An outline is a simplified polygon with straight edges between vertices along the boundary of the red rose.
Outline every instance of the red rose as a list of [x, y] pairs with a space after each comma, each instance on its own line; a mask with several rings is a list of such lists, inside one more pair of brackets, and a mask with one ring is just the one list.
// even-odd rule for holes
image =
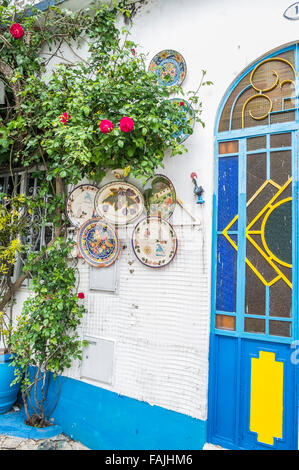
[[79, 292], [81, 293], [78, 293], [78, 298], [80, 299], [84, 299], [85, 297], [84, 293], [83, 292]]
[[131, 51], [133, 56], [137, 55], [136, 54], [136, 52], [134, 48], [132, 48]]
[[134, 128], [134, 123], [133, 119], [130, 118], [125, 116], [120, 121], [120, 129], [124, 132], [129, 132], [133, 130]]
[[64, 112], [64, 113], [60, 115], [60, 120], [63, 125], [66, 125], [69, 120], [70, 120], [71, 116], [71, 115], [66, 112]]
[[101, 121], [100, 126], [100, 130], [101, 132], [106, 134], [110, 132], [114, 127], [113, 123], [109, 120], [105, 119]]
[[9, 31], [11, 34], [15, 39], [19, 39], [24, 35], [24, 31], [22, 27], [19, 23], [15, 23], [13, 24], [12, 24], [9, 30]]
[[184, 106], [185, 103], [182, 101], [180, 102], [180, 106]]

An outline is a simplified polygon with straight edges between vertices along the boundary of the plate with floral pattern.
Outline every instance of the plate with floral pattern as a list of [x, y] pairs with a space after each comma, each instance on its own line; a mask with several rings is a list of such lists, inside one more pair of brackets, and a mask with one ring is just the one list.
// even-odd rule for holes
[[176, 193], [173, 184], [169, 178], [161, 174], [157, 174], [152, 177], [148, 179], [145, 185], [143, 194], [144, 198], [146, 211], [149, 216], [156, 216], [165, 219], [169, 219], [173, 213], [176, 205]]
[[181, 85], [185, 78], [186, 77], [187, 69], [185, 60], [182, 55], [178, 52], [174, 50], [163, 50], [154, 56], [150, 63], [149, 67], [149, 71], [155, 72], [157, 76], [158, 82], [160, 84], [168, 87], [176, 85]]
[[112, 182], [99, 189], [95, 198], [95, 210], [99, 216], [111, 223], [114, 224], [122, 225], [130, 223], [141, 215], [144, 209], [144, 202], [143, 195], [137, 187], [127, 182]]
[[97, 215], [95, 211], [94, 204], [94, 200], [97, 192], [99, 188], [97, 186], [88, 184], [83, 184], [78, 186], [72, 191], [69, 194], [66, 201], [66, 213], [69, 220], [72, 225], [78, 228], [87, 220]]
[[[187, 124], [193, 128], [195, 123], [195, 113], [190, 103], [184, 99], [178, 98], [173, 98], [169, 100], [169, 101], [173, 103], [176, 107], [184, 112], [185, 116], [185, 120], [186, 124]], [[173, 135], [173, 138], [177, 139], [179, 143], [183, 143], [191, 134], [187, 133], [184, 132], [184, 129], [180, 129], [178, 132]]]
[[134, 229], [132, 236], [132, 244], [133, 250], [138, 260], [145, 265], [152, 268], [160, 268], [170, 263], [176, 255], [178, 243], [176, 234], [171, 224], [167, 221], [159, 217], [146, 217], [139, 222]]
[[83, 223], [78, 233], [78, 240], [77, 242], [80, 253], [87, 263], [94, 267], [108, 267], [116, 261], [119, 255], [120, 249], [120, 242], [117, 233], [113, 227], [99, 218], [92, 218]]

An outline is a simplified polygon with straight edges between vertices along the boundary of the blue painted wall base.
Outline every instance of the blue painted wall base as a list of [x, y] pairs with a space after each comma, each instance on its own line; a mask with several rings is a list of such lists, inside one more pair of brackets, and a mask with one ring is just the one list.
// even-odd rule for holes
[[49, 407], [54, 404], [60, 388], [60, 397], [57, 406], [52, 415], [54, 422], [62, 426], [64, 433], [94, 450], [155, 450], [168, 449], [181, 450], [201, 449], [206, 441], [206, 422], [156, 406], [114, 393], [80, 381], [64, 377], [59, 377], [54, 380], [51, 376], [48, 397]]
[[15, 412], [11, 411], [4, 414], [0, 415], [0, 434], [29, 439], [47, 439], [55, 436], [62, 433], [62, 427], [58, 425], [49, 426], [45, 428], [36, 428], [25, 424], [26, 415], [23, 409], [19, 410], [21, 411]]

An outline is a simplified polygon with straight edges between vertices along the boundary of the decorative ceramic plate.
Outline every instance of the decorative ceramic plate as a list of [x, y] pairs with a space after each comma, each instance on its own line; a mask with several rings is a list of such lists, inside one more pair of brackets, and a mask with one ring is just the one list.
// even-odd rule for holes
[[94, 201], [96, 194], [99, 189], [97, 186], [88, 184], [83, 184], [78, 186], [71, 192], [70, 192], [66, 201], [66, 213], [68, 218], [72, 225], [78, 228], [87, 220], [97, 215], [94, 208]]
[[158, 217], [146, 217], [137, 224], [133, 232], [132, 239], [132, 245], [134, 253], [141, 263], [149, 267], [156, 268], [160, 268], [170, 263], [174, 258], [176, 254], [178, 242], [174, 229], [167, 221]]
[[149, 179], [146, 183], [144, 191], [145, 208], [149, 216], [155, 216], [166, 219], [170, 218], [174, 211], [176, 203], [176, 196], [175, 189], [171, 181], [165, 175], [157, 174]]
[[98, 218], [92, 218], [83, 223], [78, 233], [78, 241], [77, 241], [79, 250], [83, 257], [91, 266], [98, 267], [107, 267], [114, 263], [119, 256], [120, 246], [120, 242], [117, 234], [112, 226]]
[[161, 85], [168, 86], [181, 85], [186, 76], [187, 69], [185, 60], [181, 54], [176, 51], [172, 50], [164, 50], [155, 55], [151, 61], [149, 67], [149, 71], [153, 71], [156, 73], [158, 81]]
[[142, 194], [138, 188], [131, 184], [126, 182], [112, 182], [99, 189], [95, 198], [95, 209], [99, 216], [105, 218], [108, 222], [121, 225], [130, 223], [142, 214], [144, 207], [144, 202]]
[[[186, 123], [190, 125], [193, 129], [195, 122], [195, 114], [193, 109], [190, 103], [187, 101], [183, 99], [179, 98], [174, 98], [169, 100], [170, 101], [175, 104], [178, 108], [183, 110], [185, 114], [185, 119]], [[183, 142], [191, 135], [187, 133], [185, 134], [183, 129], [182, 129], [172, 136], [176, 139], [181, 143]]]

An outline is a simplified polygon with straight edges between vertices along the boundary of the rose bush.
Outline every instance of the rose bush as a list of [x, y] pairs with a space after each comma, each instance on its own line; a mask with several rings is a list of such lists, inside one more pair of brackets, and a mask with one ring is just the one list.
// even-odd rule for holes
[[[88, 10], [77, 12], [66, 12], [56, 7], [51, 8], [51, 16], [34, 10], [31, 17], [18, 13], [19, 24], [11, 25], [11, 20], [0, 13], [1, 24], [19, 37], [26, 31], [28, 40], [13, 42], [13, 49], [4, 42], [0, 58], [14, 70], [15, 95], [20, 102], [18, 107], [11, 106], [7, 119], [3, 108], [4, 121], [0, 122], [0, 160], [8, 162], [12, 153], [12, 165], [21, 166], [46, 165], [48, 174], [42, 186], [54, 186], [52, 182], [59, 176], [65, 184], [76, 184], [84, 176], [98, 183], [110, 169], [130, 167], [132, 176], [146, 178], [154, 173], [156, 168], [163, 165], [163, 158], [167, 150], [173, 155], [181, 154], [187, 150], [176, 137], [180, 128], [191, 134], [193, 130], [185, 118], [185, 112], [177, 109], [168, 99], [172, 93], [185, 94], [180, 87], [168, 88], [157, 83], [155, 73], [147, 71], [147, 56], [137, 52], [136, 44], [129, 40], [129, 32], [116, 26], [119, 15], [126, 14], [125, 3], [121, 2], [120, 6], [97, 5]], [[57, 47], [62, 40], [72, 49], [77, 42], [78, 48], [82, 35], [89, 44], [89, 56], [80, 58], [80, 48], [75, 53], [76, 60], [72, 64], [68, 59], [56, 67], [45, 82], [41, 77], [49, 60], [57, 53]], [[201, 104], [195, 92], [190, 92], [188, 100], [195, 108], [195, 119], [200, 122]], [[51, 203], [57, 205], [63, 202], [52, 199]], [[47, 56], [46, 48], [55, 51]], [[12, 94], [8, 87], [7, 96]], [[51, 213], [56, 216], [56, 208]]]

